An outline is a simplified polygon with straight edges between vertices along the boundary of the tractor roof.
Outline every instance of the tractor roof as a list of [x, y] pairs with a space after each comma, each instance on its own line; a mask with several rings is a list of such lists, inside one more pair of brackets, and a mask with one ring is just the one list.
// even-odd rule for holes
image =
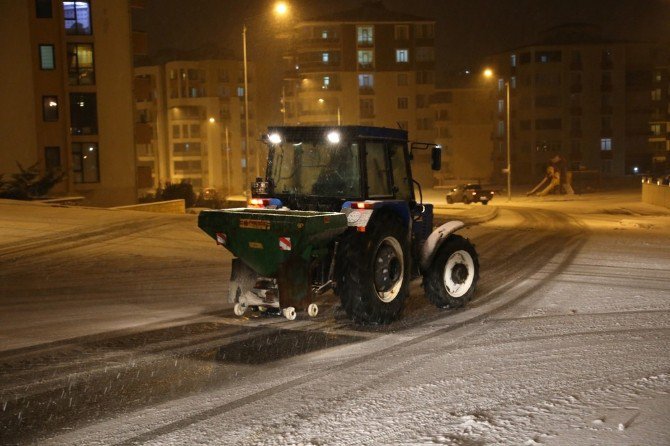
[[285, 138], [293, 140], [300, 139], [310, 139], [317, 135], [320, 136], [334, 130], [338, 131], [346, 138], [366, 138], [387, 139], [407, 141], [408, 137], [407, 131], [399, 129], [381, 127], [363, 126], [274, 126], [268, 128], [268, 133], [272, 133], [276, 132], [280, 134]]

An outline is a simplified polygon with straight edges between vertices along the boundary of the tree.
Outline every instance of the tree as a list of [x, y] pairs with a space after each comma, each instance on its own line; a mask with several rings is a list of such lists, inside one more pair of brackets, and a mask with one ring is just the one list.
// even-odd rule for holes
[[46, 195], [50, 189], [64, 179], [66, 173], [53, 169], [48, 169], [44, 175], [40, 175], [38, 162], [26, 168], [17, 162], [19, 172], [11, 175], [11, 180], [7, 181], [4, 180], [4, 175], [0, 173], [0, 198], [4, 198], [22, 200], [28, 200]]

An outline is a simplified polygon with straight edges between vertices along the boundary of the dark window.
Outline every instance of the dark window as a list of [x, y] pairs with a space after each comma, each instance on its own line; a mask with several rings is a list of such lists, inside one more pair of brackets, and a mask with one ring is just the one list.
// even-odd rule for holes
[[35, 4], [36, 6], [36, 18], [52, 18], [53, 14], [52, 9], [52, 0], [36, 0]]
[[74, 142], [72, 145], [73, 175], [75, 183], [96, 183], [100, 181], [98, 158], [98, 147], [97, 143], [84, 143]]
[[96, 95], [93, 93], [70, 93], [71, 134], [76, 135], [86, 135], [97, 134], [97, 106]]
[[61, 168], [61, 156], [60, 147], [54, 146], [45, 147], [44, 158], [45, 156], [45, 166], [47, 171], [52, 170], [57, 170]]
[[59, 113], [58, 96], [43, 96], [43, 120], [47, 122], [51, 122], [58, 121], [59, 117]]
[[519, 63], [522, 64], [526, 64], [530, 62], [531, 58], [531, 56], [529, 52], [524, 52], [526, 53], [521, 53], [519, 56]]
[[54, 70], [55, 66], [54, 45], [48, 44], [39, 45], [40, 67], [43, 70]]
[[562, 123], [560, 118], [555, 119], [539, 119], [535, 121], [535, 130], [557, 130], [562, 128]]
[[535, 62], [539, 63], [543, 63], [560, 62], [562, 57], [560, 51], [545, 51], [541, 52], [535, 52]]
[[65, 30], [67, 35], [91, 35], [92, 33], [91, 25], [90, 2], [89, 0], [79, 0], [75, 1], [63, 1], [63, 7]]
[[409, 200], [411, 197], [411, 191], [413, 186], [409, 179], [407, 172], [407, 166], [405, 156], [405, 148], [404, 144], [396, 143], [390, 146], [390, 158], [392, 166], [394, 189], [396, 199]]
[[67, 45], [69, 85], [91, 85], [95, 84], [95, 77], [93, 61], [93, 44], [72, 43]]

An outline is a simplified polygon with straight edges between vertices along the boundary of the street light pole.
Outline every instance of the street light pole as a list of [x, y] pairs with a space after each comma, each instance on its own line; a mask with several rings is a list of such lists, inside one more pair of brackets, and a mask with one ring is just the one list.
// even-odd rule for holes
[[507, 191], [508, 201], [511, 201], [511, 134], [510, 130], [511, 126], [510, 101], [510, 85], [509, 81], [505, 81], [506, 97], [506, 144], [507, 166]]
[[250, 185], [249, 176], [249, 164], [248, 160], [249, 146], [249, 119], [248, 96], [248, 81], [247, 58], [247, 47], [246, 36], [247, 30], [246, 25], [243, 25], [243, 31], [242, 35], [243, 39], [243, 63], [244, 85], [244, 98], [245, 120], [245, 146], [244, 151], [245, 169], [243, 193], [247, 196], [247, 189]]

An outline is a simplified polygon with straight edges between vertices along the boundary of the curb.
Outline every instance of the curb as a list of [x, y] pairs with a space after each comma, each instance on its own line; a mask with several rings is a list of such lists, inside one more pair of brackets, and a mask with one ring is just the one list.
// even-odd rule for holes
[[434, 219], [439, 221], [444, 220], [460, 220], [467, 226], [476, 225], [490, 221], [496, 218], [499, 210], [497, 206], [489, 206], [485, 212], [478, 212], [466, 211], [449, 213], [447, 212], [434, 213]]

